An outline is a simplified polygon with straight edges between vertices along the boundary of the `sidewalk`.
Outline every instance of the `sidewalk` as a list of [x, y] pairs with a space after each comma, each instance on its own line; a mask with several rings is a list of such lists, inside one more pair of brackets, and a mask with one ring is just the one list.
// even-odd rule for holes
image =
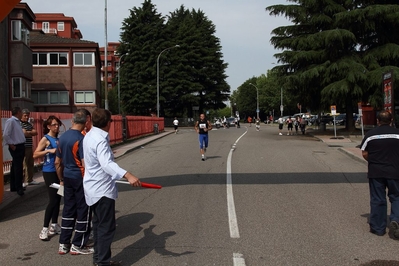
[[[5, 209], [12, 204], [23, 202], [28, 200], [36, 195], [46, 193], [46, 189], [43, 177], [41, 172], [35, 172], [33, 179], [41, 184], [37, 185], [30, 185], [26, 187], [25, 195], [21, 196], [14, 192], [10, 192], [9, 184], [4, 185], [4, 193], [2, 202], [0, 204], [0, 211]], [[174, 131], [169, 129], [165, 129], [165, 131], [158, 134], [153, 135], [141, 138], [122, 145], [117, 146], [112, 149], [114, 153], [115, 158], [120, 157], [136, 149], [140, 148], [145, 145], [170, 134], [174, 133]]]
[[342, 152], [352, 158], [358, 161], [367, 165], [367, 161], [363, 158], [362, 153], [360, 149], [360, 145], [362, 140], [362, 136], [357, 135], [341, 136], [337, 136], [337, 138], [334, 137], [336, 136], [326, 135], [321, 135], [309, 133], [313, 136], [326, 144], [331, 147], [338, 147], [338, 150]]

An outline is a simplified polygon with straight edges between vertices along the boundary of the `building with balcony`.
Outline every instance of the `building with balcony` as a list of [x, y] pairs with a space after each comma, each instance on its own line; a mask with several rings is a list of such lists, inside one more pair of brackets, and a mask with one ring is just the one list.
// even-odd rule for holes
[[72, 38], [64, 38], [50, 34], [46, 34], [40, 30], [33, 30], [31, 34], [32, 63], [33, 67], [32, 98], [36, 111], [45, 112], [74, 112], [80, 108], [85, 108], [90, 111], [101, 106], [101, 83], [100, 79], [101, 69], [101, 64], [98, 43]]
[[60, 37], [78, 39], [82, 39], [82, 35], [80, 31], [77, 27], [77, 23], [75, 21], [73, 17], [66, 16], [62, 13], [35, 13], [36, 19], [32, 26], [32, 29], [36, 30], [38, 29], [42, 31], [47, 34], [52, 34]]
[[89, 111], [101, 106], [101, 83], [100, 79], [101, 71], [101, 64], [98, 44], [91, 41], [82, 40], [82, 35], [73, 17], [68, 17], [61, 13], [35, 13], [36, 19], [32, 28], [31, 40], [33, 75], [34, 79], [32, 83], [32, 98], [35, 107], [35, 111], [50, 112], [74, 112], [80, 108], [87, 108]]
[[[119, 62], [119, 57], [117, 54], [117, 50], [120, 44], [119, 42], [108, 42], [107, 51], [107, 83], [108, 91], [116, 86], [117, 86], [117, 81]], [[101, 71], [101, 81], [104, 81], [105, 71], [104, 64], [105, 66], [105, 47], [100, 47], [101, 63], [102, 68]]]
[[0, 37], [2, 41], [0, 43], [0, 92], [2, 96], [0, 98], [1, 104], [1, 108], [5, 110], [9, 110], [16, 106], [23, 108], [33, 109], [33, 102], [31, 99], [31, 83], [33, 79], [32, 64], [32, 53], [30, 47], [30, 36], [31, 26], [35, 19], [35, 15], [26, 3], [18, 3], [10, 13], [0, 24]]

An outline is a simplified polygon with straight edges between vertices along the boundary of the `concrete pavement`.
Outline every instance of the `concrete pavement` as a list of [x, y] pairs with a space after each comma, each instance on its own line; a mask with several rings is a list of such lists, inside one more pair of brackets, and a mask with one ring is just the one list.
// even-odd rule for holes
[[[0, 211], [4, 210], [11, 205], [26, 201], [35, 196], [39, 194], [46, 193], [46, 189], [44, 179], [41, 171], [34, 173], [34, 180], [40, 183], [37, 185], [30, 185], [26, 187], [25, 195], [20, 196], [15, 192], [11, 192], [8, 184], [4, 184], [4, 193], [2, 202], [0, 204]], [[135, 140], [129, 142], [125, 144], [116, 146], [112, 148], [115, 158], [121, 157], [122, 156], [129, 152], [139, 148], [158, 139], [173, 133], [175, 132], [171, 129], [165, 129], [165, 131], [158, 134], [148, 136]]]
[[[367, 165], [367, 162], [363, 159], [359, 146], [363, 137], [358, 135], [340, 136], [336, 138], [330, 134], [323, 135], [323, 133], [310, 130], [306, 133], [313, 136], [323, 142], [332, 147], [338, 147], [338, 149], [346, 155], [354, 159]], [[0, 211], [7, 208], [10, 205], [25, 201], [39, 194], [45, 193], [46, 189], [43, 177], [42, 172], [36, 172], [33, 179], [41, 184], [37, 185], [30, 185], [26, 187], [25, 196], [20, 196], [14, 192], [10, 192], [9, 184], [4, 185], [4, 193], [2, 203], [0, 203]], [[116, 158], [120, 157], [131, 151], [142, 147], [158, 139], [173, 133], [175, 131], [171, 128], [166, 128], [165, 131], [158, 134], [147, 136], [130, 142], [125, 144], [116, 146], [112, 149]]]

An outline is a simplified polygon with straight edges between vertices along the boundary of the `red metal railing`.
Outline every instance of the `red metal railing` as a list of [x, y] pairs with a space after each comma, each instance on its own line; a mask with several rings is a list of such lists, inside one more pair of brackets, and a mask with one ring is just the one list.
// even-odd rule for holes
[[[164, 131], [164, 118], [141, 116], [127, 116], [123, 117], [120, 115], [112, 115], [113, 122], [109, 131], [110, 141], [111, 145], [123, 143], [125, 140], [129, 140], [154, 133], [154, 125], [157, 124], [159, 132]], [[38, 135], [33, 138], [33, 148], [34, 150], [40, 140], [43, 136], [43, 123], [51, 114], [57, 117], [66, 124], [59, 130], [64, 131], [68, 129], [68, 122], [72, 120], [73, 113], [58, 113], [36, 112], [31, 112], [30, 117], [34, 119], [32, 123], [34, 128], [38, 131]], [[7, 174], [10, 170], [12, 161], [3, 155], [3, 172]], [[7, 119], [12, 116], [11, 111], [1, 110], [1, 117], [4, 123], [6, 118]], [[42, 159], [37, 159], [34, 163], [39, 166], [42, 162]], [[7, 146], [3, 146], [3, 151], [8, 152]], [[124, 130], [124, 125], [126, 125], [126, 130]], [[126, 118], [126, 123], [123, 122]]]

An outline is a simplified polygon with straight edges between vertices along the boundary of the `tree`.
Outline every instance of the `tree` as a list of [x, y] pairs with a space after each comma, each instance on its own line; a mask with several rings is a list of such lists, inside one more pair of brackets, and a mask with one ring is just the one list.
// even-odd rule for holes
[[[390, 25], [398, 25], [398, 5], [393, 5], [394, 1], [371, 1], [319, 0], [292, 0], [298, 5], [276, 5], [265, 8], [272, 15], [285, 15], [295, 24], [284, 27], [280, 27], [273, 30], [274, 36], [271, 40], [275, 47], [284, 51], [275, 55], [282, 65], [275, 68], [280, 74], [281, 83], [285, 85], [287, 90], [295, 90], [305, 101], [307, 105], [320, 110], [327, 109], [329, 105], [334, 104], [346, 112], [348, 121], [352, 121], [353, 108], [359, 100], [367, 98], [381, 86], [381, 72], [379, 76], [372, 70], [378, 60], [373, 59], [377, 50], [384, 55], [376, 56], [384, 61], [379, 59], [379, 63], [392, 63], [392, 57], [397, 64], [397, 55], [394, 51], [398, 40], [396, 32], [392, 34], [392, 38], [386, 38], [386, 34]], [[355, 124], [349, 123], [346, 128], [353, 129]], [[396, 45], [387, 45], [393, 41]], [[379, 45], [383, 49], [376, 49]], [[380, 29], [383, 34], [378, 34]], [[365, 84], [370, 84], [373, 89]], [[385, 30], [381, 30], [385, 26]]]
[[[154, 111], [156, 107], [157, 79], [157, 58], [164, 51], [159, 58], [159, 74], [160, 114], [171, 117], [178, 116], [184, 116], [193, 117], [193, 106], [198, 106], [201, 113], [207, 110], [216, 110], [224, 107], [230, 91], [230, 86], [225, 82], [227, 64], [223, 61], [219, 39], [215, 35], [215, 27], [202, 11], [187, 10], [182, 6], [170, 14], [168, 20], [156, 11], [155, 7], [150, 0], [146, 0], [141, 8], [133, 8], [129, 18], [124, 19], [121, 36], [121, 45], [118, 52], [122, 54], [130, 53], [124, 57], [125, 61], [124, 67], [121, 71], [122, 82], [121, 87], [125, 88], [121, 93], [121, 97], [124, 104], [124, 110], [129, 113], [147, 115], [150, 109]], [[176, 45], [180, 47], [175, 49], [167, 49]]]
[[145, 0], [141, 8], [134, 8], [130, 10], [130, 17], [126, 18], [122, 23], [121, 44], [118, 50], [118, 54], [127, 54], [124, 58], [124, 67], [120, 70], [121, 80], [121, 89], [121, 99], [124, 111], [129, 114], [142, 115], [148, 115], [152, 112], [156, 112], [156, 97], [157, 93], [156, 84], [156, 60], [159, 52], [166, 48], [169, 44], [166, 38], [164, 28], [164, 19], [161, 14], [157, 12], [155, 7], [150, 0]]
[[186, 113], [189, 117], [192, 116], [192, 106], [198, 106], [200, 112], [211, 109], [216, 110], [225, 107], [224, 101], [228, 99], [230, 88], [225, 80], [227, 77], [225, 73], [227, 65], [223, 60], [221, 50], [220, 41], [215, 35], [215, 26], [205, 15], [201, 10], [186, 10], [183, 5], [181, 7], [170, 14], [166, 27], [167, 34], [172, 42], [180, 45], [179, 50], [170, 58], [171, 66], [165, 76], [165, 80], [163, 92], [167, 97], [163, 97], [166, 115], [173, 115], [173, 112]]

